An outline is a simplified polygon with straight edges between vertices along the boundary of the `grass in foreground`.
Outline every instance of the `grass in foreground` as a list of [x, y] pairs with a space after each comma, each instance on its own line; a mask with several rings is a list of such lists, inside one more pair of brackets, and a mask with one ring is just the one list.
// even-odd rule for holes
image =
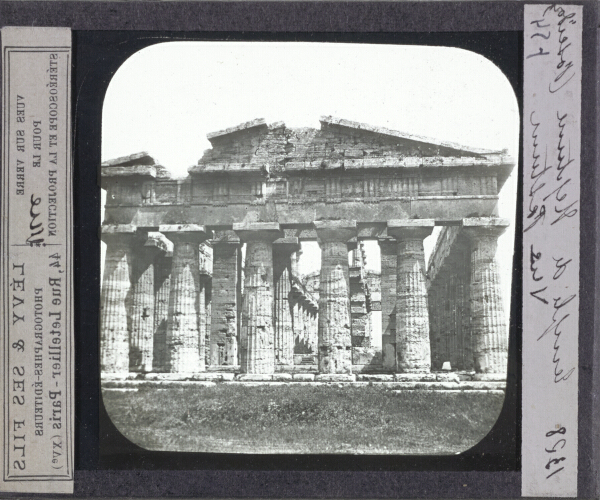
[[423, 454], [450, 454], [464, 451], [479, 442], [490, 430], [498, 417], [504, 398], [503, 394], [491, 393], [405, 391], [395, 392], [380, 386], [252, 386], [223, 384], [210, 387], [193, 387], [162, 389], [143, 387], [137, 392], [103, 391], [104, 404], [114, 424], [128, 439], [142, 447], [153, 450], [199, 452], [288, 453]]

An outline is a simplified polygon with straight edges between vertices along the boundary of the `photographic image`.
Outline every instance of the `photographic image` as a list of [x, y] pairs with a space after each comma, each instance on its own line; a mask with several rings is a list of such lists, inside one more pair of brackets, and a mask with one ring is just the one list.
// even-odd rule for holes
[[102, 274], [99, 335], [102, 401], [113, 424], [129, 440], [147, 450], [258, 454], [451, 455], [471, 449], [492, 430], [504, 403], [507, 381], [519, 147], [519, 112], [514, 90], [500, 69], [483, 56], [466, 50], [441, 46], [299, 42], [161, 42], [136, 52], [117, 70], [108, 87], [102, 113], [102, 163], [98, 166], [102, 191]]

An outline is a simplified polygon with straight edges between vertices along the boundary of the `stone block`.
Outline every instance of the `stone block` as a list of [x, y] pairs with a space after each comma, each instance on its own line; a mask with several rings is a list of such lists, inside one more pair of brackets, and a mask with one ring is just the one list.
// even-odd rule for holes
[[385, 370], [381, 364], [356, 365], [356, 364], [352, 366], [352, 373], [359, 374], [393, 374], [392, 370], [386, 369]]
[[507, 377], [505, 373], [475, 373], [472, 380], [477, 381], [497, 381], [506, 382]]
[[453, 382], [458, 383], [461, 381], [460, 380], [459, 376], [455, 373], [437, 373], [436, 376], [436, 381], [441, 382]]
[[226, 372], [221, 373], [217, 372], [206, 372], [202, 373], [195, 374], [190, 377], [190, 380], [195, 381], [213, 381], [234, 380], [234, 373]]
[[264, 118], [258, 118], [253, 120], [231, 127], [221, 130], [209, 133], [207, 135], [208, 140], [212, 142], [212, 140], [228, 135], [247, 130], [257, 128], [265, 131], [269, 129]]
[[394, 380], [394, 374], [360, 374], [356, 376], [358, 381], [377, 382], [390, 382]]
[[241, 369], [239, 365], [216, 365], [212, 366], [209, 366], [206, 368], [208, 372], [231, 373], [234, 374], [239, 373]]
[[154, 380], [159, 381], [181, 381], [190, 379], [195, 373], [156, 373]]
[[315, 374], [309, 373], [294, 373], [293, 375], [293, 379], [294, 381], [305, 382], [311, 382], [315, 380]]
[[216, 386], [216, 382], [212, 381], [191, 381], [187, 380], [183, 381], [174, 381], [162, 380], [160, 381], [152, 382], [151, 387], [170, 389], [174, 388], [195, 387], [212, 387]]
[[296, 367], [301, 366], [317, 365], [317, 356], [310, 354], [294, 354], [294, 364]]
[[319, 382], [356, 382], [356, 374], [335, 374], [329, 373], [327, 374], [320, 374], [316, 375], [315, 380]]
[[428, 373], [421, 374], [409, 373], [398, 373], [394, 375], [394, 380], [398, 382], [436, 382], [436, 374]]
[[392, 392], [398, 394], [404, 391], [411, 390], [429, 390], [431, 387], [431, 383], [417, 382], [399, 382], [394, 385]]
[[465, 391], [478, 390], [505, 390], [506, 386], [505, 382], [495, 382], [462, 382], [460, 385], [460, 389]]
[[473, 380], [474, 374], [475, 373], [467, 372], [458, 372], [457, 374], [458, 376], [461, 381], [469, 381]]
[[126, 380], [129, 379], [129, 373], [109, 373], [103, 372], [101, 375], [101, 379], [102, 383], [112, 381]]
[[288, 373], [276, 373], [271, 376], [273, 381], [291, 381], [292, 379], [292, 374]]
[[239, 374], [235, 376], [235, 380], [242, 381], [255, 382], [272, 381], [272, 374]]
[[382, 359], [381, 352], [374, 348], [360, 347], [352, 347], [352, 363], [357, 365], [382, 364]]
[[396, 357], [395, 344], [384, 342], [383, 341], [382, 358], [383, 356], [382, 362], [384, 369], [394, 369], [396, 365]]

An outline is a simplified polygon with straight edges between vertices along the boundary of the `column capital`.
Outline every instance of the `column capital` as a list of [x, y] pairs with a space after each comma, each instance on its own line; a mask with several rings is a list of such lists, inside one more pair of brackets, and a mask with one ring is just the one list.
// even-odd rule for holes
[[173, 256], [173, 244], [165, 235], [160, 232], [156, 231], [148, 231], [144, 234], [145, 238], [144, 247], [151, 249], [155, 249], [158, 253], [162, 253], [167, 256]]
[[106, 225], [102, 225], [100, 229], [100, 234], [101, 238], [105, 243], [109, 240], [116, 239], [120, 239], [124, 238], [129, 237], [133, 238], [136, 234], [137, 230], [136, 226], [129, 224], [110, 224]]
[[213, 237], [211, 241], [213, 247], [220, 245], [240, 245], [241, 243], [239, 236], [232, 230], [215, 230]]
[[395, 254], [397, 250], [397, 240], [389, 236], [384, 237], [378, 237], [377, 241], [379, 246], [381, 250], [385, 252], [385, 251], [390, 252]]
[[486, 218], [483, 217], [479, 218], [466, 218], [462, 220], [463, 233], [472, 240], [484, 237], [498, 237], [506, 231], [510, 224], [509, 219], [497, 218]]
[[171, 225], [159, 225], [159, 232], [164, 234], [168, 239], [174, 242], [196, 242], [199, 244], [212, 236], [212, 232], [205, 229], [204, 225], [188, 224], [175, 224]]
[[398, 220], [389, 220], [387, 223], [387, 233], [397, 240], [418, 239], [423, 239], [431, 234], [435, 225], [434, 219], [402, 219]]
[[267, 241], [272, 243], [275, 240], [284, 236], [284, 234], [280, 227], [279, 223], [275, 222], [252, 222], [248, 223], [233, 223], [233, 230], [243, 242], [252, 241]]
[[276, 239], [273, 243], [273, 249], [278, 252], [290, 254], [299, 250], [300, 250], [300, 245], [298, 237], [284, 237]]
[[316, 231], [319, 243], [328, 242], [336, 242], [349, 243], [352, 238], [357, 238], [357, 225], [355, 220], [331, 220], [327, 221], [316, 221], [313, 223]]

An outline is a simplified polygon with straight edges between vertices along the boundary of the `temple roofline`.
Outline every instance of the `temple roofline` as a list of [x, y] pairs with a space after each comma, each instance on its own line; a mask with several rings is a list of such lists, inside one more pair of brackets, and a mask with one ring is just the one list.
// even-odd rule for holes
[[331, 125], [349, 128], [387, 136], [400, 138], [408, 140], [430, 144], [443, 147], [480, 155], [506, 155], [507, 153], [501, 150], [500, 151], [471, 147], [452, 142], [442, 141], [432, 138], [403, 132], [390, 129], [383, 127], [373, 126], [365, 123], [357, 122], [331, 116], [321, 116], [320, 119], [321, 124]]

